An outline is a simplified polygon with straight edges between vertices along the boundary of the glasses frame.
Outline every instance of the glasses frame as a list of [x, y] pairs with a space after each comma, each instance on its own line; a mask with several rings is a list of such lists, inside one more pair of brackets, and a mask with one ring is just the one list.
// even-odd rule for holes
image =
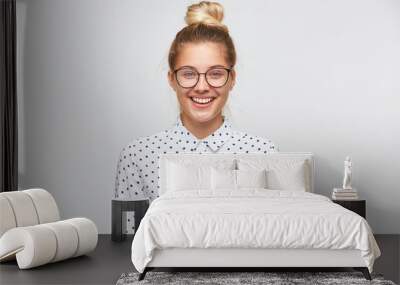
[[[198, 83], [200, 79], [200, 76], [204, 74], [205, 79], [208, 85], [214, 88], [220, 88], [224, 86], [225, 86], [229, 79], [231, 71], [232, 71], [232, 66], [231, 68], [221, 67], [214, 67], [207, 70], [206, 72], [202, 73], [199, 72], [194, 68], [186, 66], [183, 66], [173, 71], [175, 76], [175, 78], [179, 86], [186, 89], [190, 89], [195, 87]], [[177, 72], [183, 69], [189, 69], [194, 70], [197, 74], [197, 80], [195, 84], [193, 86], [189, 87], [185, 87], [181, 85], [177, 77]], [[216, 69], [223, 69], [227, 71], [228, 73], [227, 79], [226, 80], [224, 84], [220, 86], [214, 86], [209, 83], [206, 75], [209, 71], [213, 70]]]

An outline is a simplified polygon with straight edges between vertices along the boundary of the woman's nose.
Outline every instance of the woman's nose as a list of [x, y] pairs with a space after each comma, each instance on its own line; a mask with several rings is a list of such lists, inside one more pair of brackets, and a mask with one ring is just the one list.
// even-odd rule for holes
[[206, 74], [200, 74], [199, 76], [199, 80], [195, 86], [195, 90], [199, 91], [208, 90], [209, 88], [209, 86], [206, 80], [205, 75]]

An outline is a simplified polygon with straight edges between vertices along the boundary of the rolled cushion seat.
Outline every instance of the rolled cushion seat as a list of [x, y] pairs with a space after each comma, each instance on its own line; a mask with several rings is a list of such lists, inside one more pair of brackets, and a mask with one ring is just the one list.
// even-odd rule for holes
[[52, 195], [46, 190], [38, 188], [19, 191], [4, 192], [0, 193], [0, 212], [1, 216], [0, 231], [0, 236], [10, 229], [16, 227], [20, 227], [59, 221], [60, 217], [59, 211], [56, 203]]
[[20, 269], [26, 269], [82, 255], [94, 250], [97, 244], [98, 238], [98, 231], [96, 226], [91, 220], [81, 217], [60, 221], [60, 215], [56, 202], [51, 194], [46, 190], [39, 188], [35, 188], [21, 191], [4, 192], [0, 193], [0, 262], [2, 262], [16, 259]]
[[14, 228], [7, 231], [0, 239], [0, 261], [10, 260], [16, 256], [17, 262], [20, 269], [26, 269], [82, 255], [91, 251], [96, 247], [98, 239], [98, 232], [96, 226], [91, 220], [84, 218], [74, 218], [66, 220], [31, 226]]
[[8, 230], [17, 227], [16, 222], [12, 207], [8, 199], [0, 193], [0, 237]]
[[31, 199], [35, 207], [35, 210], [38, 218], [39, 224], [49, 223], [60, 220], [60, 216], [58, 208], [56, 203], [52, 195], [48, 191], [38, 188], [30, 189], [22, 191], [24, 193], [28, 195]]

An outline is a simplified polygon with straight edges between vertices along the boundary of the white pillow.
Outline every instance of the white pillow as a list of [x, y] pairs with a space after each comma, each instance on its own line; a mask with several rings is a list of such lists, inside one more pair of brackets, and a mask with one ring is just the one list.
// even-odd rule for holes
[[193, 165], [187, 166], [172, 162], [168, 163], [167, 173], [168, 177], [167, 178], [166, 184], [167, 191], [182, 191], [190, 189], [210, 189], [210, 167], [204, 166], [197, 166]]
[[[183, 175], [177, 175], [173, 169], [170, 171], [170, 164], [173, 163], [182, 165], [186, 168], [190, 168], [198, 166], [209, 167], [213, 166], [219, 168], [225, 168], [236, 169], [236, 161], [232, 153], [227, 154], [221, 153], [216, 154], [212, 153], [207, 154], [181, 153], [179, 154], [171, 153], [161, 154], [158, 161], [159, 171], [158, 169], [159, 178], [158, 183], [160, 196], [169, 191], [174, 191], [175, 184], [182, 184], [178, 181], [177, 183], [173, 182], [181, 179]], [[210, 190], [211, 182], [211, 173], [209, 172], [201, 183], [197, 183], [195, 189], [204, 188]], [[183, 185], [178, 185], [178, 189], [182, 189], [188, 184], [183, 182]], [[190, 188], [193, 190], [192, 184]]]
[[243, 170], [221, 169], [217, 169], [214, 167], [211, 168], [211, 190], [225, 189], [236, 190], [243, 188], [267, 188], [267, 178], [265, 169], [257, 170]]
[[246, 170], [242, 170], [238, 169], [240, 170], [236, 170], [237, 180], [237, 188], [267, 188], [267, 171], [266, 169]]
[[220, 169], [213, 167], [211, 167], [211, 188], [212, 190], [225, 189], [236, 190], [236, 170], [232, 169]]
[[307, 178], [308, 177], [306, 160], [292, 159], [254, 159], [252, 160], [238, 159], [238, 168], [241, 170], [260, 170], [265, 168], [267, 171], [267, 189], [280, 190], [305, 191], [310, 191], [310, 183]]
[[268, 189], [285, 190], [302, 191], [306, 191], [307, 187], [305, 171], [304, 165], [304, 161], [299, 162], [281, 163], [280, 164], [274, 165], [274, 167], [268, 171], [267, 177], [268, 183]]

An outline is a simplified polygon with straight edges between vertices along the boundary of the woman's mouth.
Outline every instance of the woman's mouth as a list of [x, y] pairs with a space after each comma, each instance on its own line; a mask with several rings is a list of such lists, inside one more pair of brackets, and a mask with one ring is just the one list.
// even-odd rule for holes
[[190, 97], [191, 100], [193, 104], [196, 108], [205, 108], [211, 105], [211, 104], [215, 99], [215, 97], [206, 97], [208, 98], [200, 97]]

